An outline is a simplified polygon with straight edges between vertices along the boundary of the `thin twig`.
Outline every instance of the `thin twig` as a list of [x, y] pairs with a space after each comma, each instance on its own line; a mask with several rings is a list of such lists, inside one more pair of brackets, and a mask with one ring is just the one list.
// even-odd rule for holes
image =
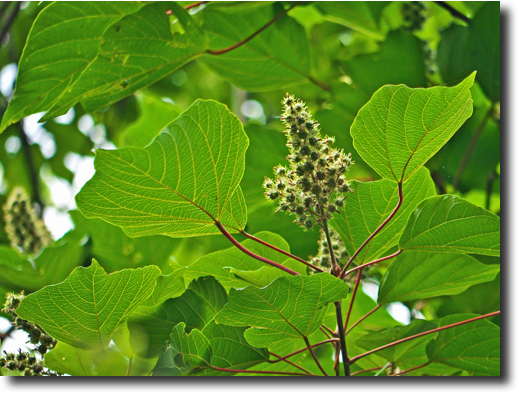
[[0, 340], [3, 341], [8, 338], [9, 338], [11, 334], [15, 331], [15, 327], [16, 326], [12, 325], [11, 326], [5, 333], [1, 334], [0, 335]]
[[205, 52], [214, 55], [220, 55], [226, 53], [243, 45], [251, 40], [266, 29], [272, 25], [287, 14], [290, 10], [304, 2], [296, 2], [290, 7], [277, 15], [265, 25], [248, 37], [241, 41], [227, 48], [219, 50], [213, 50], [209, 49]]
[[321, 328], [323, 328], [327, 331], [333, 336], [337, 335], [336, 334], [335, 332], [325, 325], [323, 324], [322, 323]]
[[[377, 306], [365, 315], [358, 320], [347, 330], [345, 335], [346, 335], [356, 326], [365, 319], [378, 310], [381, 306], [382, 305], [377, 305]], [[346, 330], [346, 327], [345, 328]]]
[[307, 348], [310, 352], [315, 362], [321, 371], [325, 376], [329, 376], [323, 368], [314, 352], [310, 343], [307, 337], [305, 335], [303, 338], [306, 344], [307, 344]]
[[407, 373], [424, 367], [430, 364], [432, 362], [430, 361], [427, 362], [421, 365], [405, 370], [394, 374], [389, 376], [395, 376], [402, 375]]
[[441, 7], [447, 10], [452, 16], [462, 20], [468, 24], [470, 24], [470, 19], [455, 9], [444, 1], [435, 1], [435, 3], [439, 5]]
[[498, 315], [500, 314], [500, 311], [496, 311], [491, 313], [470, 319], [460, 322], [438, 328], [434, 329], [411, 336], [388, 344], [372, 350], [354, 357], [350, 359], [350, 365], [362, 358], [366, 356], [379, 351], [399, 344], [426, 335], [444, 330], [473, 322], [479, 320]]
[[[350, 376], [350, 367], [346, 344], [345, 335], [344, 329], [342, 324], [343, 318], [342, 319], [341, 300], [334, 303], [335, 307], [337, 320], [337, 324], [339, 335], [344, 370], [345, 376]], [[339, 359], [339, 357], [336, 358]]]
[[[309, 347], [305, 347], [289, 354], [283, 357], [282, 357], [275, 355], [276, 357], [280, 357], [278, 360], [268, 361], [273, 364], [278, 362], [283, 361], [291, 357], [310, 349], [307, 348]], [[312, 345], [311, 344], [311, 348], [317, 347], [327, 343], [338, 342], [339, 342], [339, 338], [332, 338], [317, 343]], [[271, 352], [271, 354], [273, 354], [274, 355], [275, 354]]]
[[493, 107], [491, 107], [486, 114], [478, 126], [468, 145], [464, 155], [461, 160], [452, 184], [455, 190], [457, 190], [461, 179], [462, 174], [475, 147], [489, 118], [493, 111]]
[[[272, 364], [276, 363], [278, 361], [283, 361], [294, 367], [299, 369], [306, 373], [310, 374], [312, 373], [308, 370], [287, 359], [282, 359], [284, 360], [279, 360], [269, 361], [271, 360], [267, 361]], [[270, 354], [280, 359], [284, 358], [283, 357], [272, 352], [270, 352]], [[305, 349], [306, 351], [306, 348]]]
[[188, 5], [183, 9], [187, 10], [198, 6], [209, 2], [210, 1], [199, 1], [199, 2]]
[[[381, 367], [376, 367], [359, 371], [357, 371], [351, 374], [351, 376], [352, 376], [367, 372], [379, 370], [385, 367], [383, 367], [383, 366]], [[391, 363], [390, 365], [392, 365]]]
[[319, 268], [292, 254], [274, 246], [244, 231], [241, 231], [241, 234], [248, 238], [257, 242], [267, 247], [272, 249], [289, 257], [306, 265], [314, 270], [318, 272], [325, 272]]
[[237, 240], [233, 238], [231, 234], [225, 229], [221, 223], [216, 221], [215, 224], [223, 235], [240, 250], [246, 254], [258, 260], [275, 267], [284, 271], [292, 275], [300, 275], [300, 274], [280, 264], [256, 254], [242, 246]]
[[391, 213], [381, 225], [371, 234], [357, 250], [349, 260], [342, 271], [340, 276], [342, 280], [346, 273], [348, 268], [360, 252], [385, 226], [390, 220], [394, 217], [401, 206], [403, 201], [403, 197], [402, 184], [400, 181], [398, 184], [398, 191], [399, 199], [397, 204], [394, 209]]
[[0, 34], [0, 45], [1, 45], [10, 28], [11, 25], [14, 20], [20, 9], [21, 3], [22, 2], [18, 1], [15, 6], [12, 12], [7, 19], [4, 24], [4, 26]]
[[349, 306], [349, 307], [346, 319], [344, 323], [344, 325], [343, 329], [345, 330], [348, 324], [354, 302], [359, 285], [361, 281], [362, 272], [361, 268], [358, 272], [356, 281]]
[[397, 256], [404, 251], [400, 250], [399, 250], [393, 254], [370, 262], [353, 268], [345, 273], [344, 276], [345, 277], [349, 274], [353, 272], [364, 268], [378, 263], [382, 261], [384, 261]]
[[236, 373], [240, 373], [261, 374], [282, 375], [299, 376], [315, 376], [314, 374], [302, 373], [293, 372], [271, 371], [246, 370], [233, 369], [214, 367], [216, 366], [210, 366], [210, 368], [218, 371]]

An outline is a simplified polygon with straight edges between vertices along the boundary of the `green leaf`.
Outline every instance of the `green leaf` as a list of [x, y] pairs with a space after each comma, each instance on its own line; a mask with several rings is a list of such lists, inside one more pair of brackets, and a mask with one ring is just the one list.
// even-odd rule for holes
[[[447, 365], [464, 370], [477, 375], [483, 375], [500, 376], [500, 328], [484, 319], [448, 329], [439, 332], [434, 340], [429, 343], [427, 347], [427, 354], [430, 361]], [[468, 314], [461, 314], [447, 316], [441, 320], [440, 326], [444, 326], [472, 318], [477, 316]]]
[[400, 249], [407, 250], [417, 250], [441, 253], [450, 253], [479, 254], [493, 256], [500, 256], [500, 218], [494, 214], [453, 195], [445, 195], [428, 198], [418, 206], [410, 217], [399, 242]]
[[[58, 115], [61, 108], [67, 108], [79, 100], [86, 111], [91, 112], [101, 109], [126, 97], [137, 90], [156, 82], [183, 65], [201, 55], [206, 50], [206, 42], [204, 34], [186, 11], [174, 2], [163, 3], [157, 2], [146, 5], [138, 11], [123, 18], [109, 27], [103, 35], [99, 50], [99, 55], [69, 92], [60, 100], [46, 117]], [[165, 11], [171, 11], [175, 16], [179, 25], [177, 32], [172, 33], [170, 19]]]
[[143, 147], [147, 146], [166, 126], [176, 119], [181, 112], [180, 108], [170, 103], [164, 101], [158, 97], [151, 94], [140, 91], [135, 94], [140, 110], [140, 114], [137, 120], [121, 131], [119, 138], [120, 142], [118, 145], [124, 147], [130, 146]]
[[388, 3], [380, 1], [367, 1], [345, 2], [332, 2], [327, 1], [317, 3], [317, 8], [325, 14], [326, 19], [345, 26], [349, 28], [374, 37], [378, 39], [383, 39], [384, 37], [379, 30], [380, 17], [382, 10]]
[[[289, 16], [285, 16], [245, 44], [226, 53], [218, 55], [205, 54], [199, 59], [202, 63], [224, 79], [244, 90], [251, 91], [267, 91], [299, 84], [306, 81], [310, 74], [310, 55], [309, 44], [303, 27]], [[210, 3], [198, 17], [203, 19], [202, 27], [208, 38], [210, 50], [219, 50], [230, 47], [245, 39], [257, 31], [284, 10], [280, 7], [266, 3], [234, 11], [232, 4], [227, 7], [223, 7], [217, 4]]]
[[438, 64], [443, 79], [447, 82], [460, 80], [468, 73], [474, 70], [478, 71], [477, 79], [487, 96], [494, 102], [500, 101], [500, 56], [501, 52], [500, 41], [500, 8], [498, 3], [488, 2], [478, 10], [468, 26], [463, 26], [455, 24], [441, 33], [441, 40], [438, 47]]
[[472, 114], [472, 101], [469, 89], [472, 85], [475, 77], [475, 72], [455, 87], [436, 87], [425, 89], [411, 89], [403, 85], [394, 86], [390, 85], [380, 88], [359, 112], [351, 128], [351, 134], [354, 140], [354, 146], [363, 159], [384, 178], [404, 182], [441, 148]]
[[[227, 249], [209, 254], [203, 257], [188, 267], [185, 273], [186, 283], [201, 276], [210, 275], [217, 279], [227, 291], [232, 287], [244, 287], [250, 284], [246, 281], [247, 275], [255, 277], [254, 281], [258, 280], [263, 274], [262, 268], [267, 267], [265, 263], [259, 261], [245, 254], [233, 246]], [[246, 248], [254, 253], [271, 260], [279, 263], [302, 274], [306, 273], [306, 266], [294, 260], [288, 258], [284, 255], [253, 240], [248, 239], [240, 243]], [[279, 235], [267, 232], [255, 233], [255, 237], [260, 239], [278, 248], [286, 251], [290, 251], [289, 246], [283, 238]], [[276, 278], [290, 274], [273, 267], [275, 269], [269, 272], [270, 277]], [[248, 273], [242, 277], [234, 274], [235, 271], [243, 271]]]
[[181, 297], [170, 299], [159, 305], [150, 305], [146, 303], [136, 310], [127, 322], [130, 330], [130, 340], [133, 348], [140, 355], [147, 357], [154, 357], [158, 355], [161, 348], [170, 335], [176, 325], [183, 322], [188, 332], [196, 328], [203, 329], [227, 301], [227, 294], [222, 286], [212, 277], [205, 277], [192, 282], [187, 290]]
[[59, 284], [46, 287], [24, 298], [15, 312], [22, 318], [30, 321], [39, 325], [50, 335], [56, 339], [72, 346], [89, 350], [101, 350], [107, 347], [115, 331], [138, 306], [151, 295], [157, 278], [160, 274], [160, 270], [153, 266], [133, 270], [129, 269], [107, 275], [94, 259], [92, 265], [87, 268], [79, 267], [74, 270], [65, 281]]
[[152, 265], [156, 265], [164, 272], [169, 269], [168, 264], [169, 257], [174, 248], [179, 244], [179, 241], [163, 236], [158, 235], [133, 239], [129, 237], [119, 228], [99, 219], [87, 219], [77, 211], [71, 211], [69, 212], [76, 226], [81, 226], [85, 229], [91, 240], [91, 245], [90, 254], [99, 261], [103, 268], [109, 272], [113, 272], [127, 268], [137, 268]]
[[326, 305], [346, 297], [348, 292], [348, 286], [342, 281], [327, 273], [322, 273], [309, 276], [301, 276], [281, 277], [265, 288], [260, 289], [252, 287], [248, 287], [242, 290], [231, 289], [228, 303], [215, 317], [216, 323], [234, 326], [253, 326], [245, 332], [245, 337], [252, 346], [265, 346], [278, 341], [290, 338], [307, 336], [318, 329], [326, 313]]
[[83, 254], [83, 247], [75, 243], [65, 243], [61, 242], [43, 249], [40, 255], [33, 260], [26, 256], [21, 255], [16, 249], [4, 246], [0, 246], [0, 284], [16, 291], [24, 290], [28, 292], [36, 291], [46, 286], [61, 282], [82, 262]]
[[[381, 180], [367, 183], [353, 181], [351, 185], [355, 192], [346, 199], [340, 215], [336, 215], [330, 220], [330, 224], [334, 230], [338, 232], [350, 256], [354, 253], [371, 234], [382, 224], [395, 208], [398, 202], [398, 187], [394, 182], [387, 180]], [[398, 244], [398, 240], [403, 231], [407, 219], [416, 207], [423, 199], [435, 195], [435, 186], [427, 169], [421, 167], [403, 186], [404, 201], [396, 214], [388, 223], [358, 256], [356, 261], [360, 264], [382, 257], [387, 251]]]
[[233, 232], [242, 230], [246, 221], [246, 209], [239, 183], [243, 174], [245, 163], [245, 151], [249, 143], [240, 122], [224, 105], [211, 101], [198, 100], [172, 123], [146, 149], [126, 148], [108, 151], [97, 150], [95, 164], [96, 172], [76, 197], [77, 208], [88, 218], [97, 217], [120, 227], [131, 237], [160, 234], [175, 237], [185, 237], [220, 233], [215, 224], [216, 220]]
[[171, 274], [167, 275], [162, 275], [157, 279], [157, 283], [154, 290], [152, 295], [147, 301], [147, 303], [158, 305], [170, 298], [174, 298], [180, 296], [185, 292], [186, 288], [184, 277], [185, 272], [185, 268], [176, 268]]
[[20, 62], [15, 92], [4, 115], [0, 128], [0, 132], [10, 125], [31, 114], [49, 110], [82, 76], [85, 71], [97, 56], [102, 35], [109, 26], [123, 17], [140, 9], [143, 4], [136, 2], [79, 2], [54, 2], [41, 11], [35, 21], [30, 33]]
[[171, 339], [168, 346], [164, 348], [152, 375], [157, 376], [174, 376], [191, 374], [202, 375], [216, 375], [231, 374], [212, 369], [212, 367], [235, 369], [245, 369], [268, 359], [269, 353], [264, 349], [257, 349], [247, 344], [243, 336], [244, 328], [231, 327], [215, 324], [213, 320], [201, 331], [195, 328], [189, 335], [184, 332], [185, 324], [181, 323], [176, 326], [171, 335]]
[[486, 265], [467, 255], [451, 254], [438, 254], [431, 252], [421, 252], [407, 251], [397, 257], [391, 264], [383, 279], [379, 288], [378, 303], [384, 304], [396, 301], [400, 302], [446, 295], [459, 294], [475, 284], [492, 281], [500, 271], [499, 265]]

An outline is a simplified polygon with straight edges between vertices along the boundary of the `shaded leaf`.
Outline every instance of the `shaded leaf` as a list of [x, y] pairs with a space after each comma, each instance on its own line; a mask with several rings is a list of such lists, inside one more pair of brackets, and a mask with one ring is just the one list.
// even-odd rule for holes
[[160, 270], [154, 266], [147, 267], [133, 270], [129, 269], [107, 275], [94, 259], [92, 265], [86, 268], [79, 267], [74, 270], [65, 281], [59, 284], [46, 287], [25, 297], [15, 312], [22, 318], [28, 320], [39, 325], [50, 335], [59, 341], [82, 349], [101, 350], [107, 347], [115, 331], [126, 319], [152, 292], [157, 278], [160, 274]]
[[409, 218], [408, 222], [399, 242], [400, 249], [407, 250], [416, 250], [446, 253], [472, 253], [493, 256], [500, 256], [500, 218], [494, 214], [453, 195], [444, 195], [429, 198], [421, 203]]
[[472, 114], [472, 101], [469, 89], [473, 83], [475, 74], [473, 73], [458, 85], [451, 88], [441, 86], [425, 89], [411, 89], [403, 85], [392, 86], [390, 85], [380, 88], [359, 112], [351, 128], [355, 148], [365, 161], [382, 177], [400, 182], [404, 182], [443, 146], [458, 129]]
[[224, 105], [211, 101], [198, 100], [172, 123], [146, 149], [126, 148], [108, 151], [97, 150], [95, 164], [96, 172], [76, 197], [77, 207], [88, 218], [97, 217], [120, 227], [131, 237], [159, 234], [178, 237], [219, 234], [215, 221], [219, 221], [233, 233], [242, 229], [246, 221], [246, 209], [239, 184], [244, 170], [244, 158], [248, 140], [239, 121]]
[[[485, 319], [477, 321], [441, 331], [437, 334], [436, 338], [429, 343], [427, 347], [427, 354], [430, 361], [447, 365], [464, 370], [477, 375], [483, 375], [500, 376], [500, 331], [498, 327]], [[477, 316], [468, 314], [461, 314], [447, 316], [440, 321], [440, 326], [444, 326], [472, 318]]]
[[326, 312], [325, 306], [330, 303], [346, 297], [349, 287], [342, 281], [327, 273], [322, 273], [309, 276], [301, 276], [281, 277], [265, 288], [261, 289], [250, 287], [241, 290], [231, 289], [228, 303], [215, 317], [216, 323], [234, 326], [253, 326], [245, 332], [245, 337], [252, 346], [265, 346], [275, 342], [293, 337], [298, 338], [309, 335], [318, 329]]
[[[350, 256], [354, 253], [371, 234], [379, 227], [395, 208], [398, 202], [398, 188], [396, 184], [388, 180], [380, 180], [366, 183], [354, 181], [350, 184], [356, 193], [348, 195], [340, 215], [333, 216], [330, 222], [333, 229], [338, 232]], [[367, 262], [383, 256], [385, 252], [398, 244], [398, 240], [403, 231], [406, 222], [410, 214], [423, 199], [435, 195], [435, 186], [427, 169], [421, 168], [403, 185], [403, 193], [404, 197], [402, 205], [395, 215], [388, 223], [361, 252], [356, 259], [359, 264]]]

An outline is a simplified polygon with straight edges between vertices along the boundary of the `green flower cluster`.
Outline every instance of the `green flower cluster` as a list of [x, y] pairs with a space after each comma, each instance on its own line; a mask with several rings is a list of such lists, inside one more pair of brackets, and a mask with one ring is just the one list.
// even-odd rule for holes
[[421, 30], [425, 21], [426, 17], [427, 10], [423, 2], [419, 1], [411, 1], [409, 2], [404, 2], [401, 9], [404, 20], [406, 26], [409, 31], [417, 31]]
[[333, 149], [334, 138], [329, 136], [321, 137], [319, 129], [320, 125], [312, 119], [304, 102], [287, 94], [282, 103], [285, 111], [281, 118], [287, 127], [284, 132], [287, 136], [290, 154], [287, 158], [289, 162], [288, 168], [280, 165], [274, 168], [276, 179], [265, 178], [264, 184], [266, 199], [279, 201], [278, 211], [293, 213], [297, 218], [294, 222], [308, 230], [312, 229], [315, 224], [321, 225], [323, 220], [327, 220], [344, 205], [345, 194], [352, 191], [344, 175], [354, 163], [351, 159], [351, 154], [344, 154], [343, 150]]
[[[330, 246], [326, 238], [325, 232], [321, 228], [320, 234], [320, 238], [318, 242], [318, 254], [314, 257], [312, 257], [311, 262], [313, 265], [324, 270], [330, 270], [332, 266], [331, 262], [330, 253]], [[335, 258], [337, 263], [341, 269], [345, 264], [341, 264], [343, 260], [347, 260], [348, 256], [346, 249], [344, 246], [343, 242], [337, 233], [333, 229], [329, 228], [329, 232], [330, 236], [332, 242], [331, 247], [333, 250]], [[312, 273], [316, 273], [313, 270]]]
[[52, 238], [42, 219], [39, 218], [34, 208], [31, 204], [29, 197], [23, 188], [17, 187], [10, 194], [4, 207], [4, 214], [5, 228], [12, 246], [20, 248], [22, 252], [34, 254], [52, 243]]
[[4, 355], [0, 359], [0, 368], [5, 368], [11, 371], [16, 371], [23, 372], [22, 376], [57, 376], [57, 373], [45, 368], [43, 361], [36, 358], [33, 354], [19, 350], [18, 353], [8, 353], [4, 351]]

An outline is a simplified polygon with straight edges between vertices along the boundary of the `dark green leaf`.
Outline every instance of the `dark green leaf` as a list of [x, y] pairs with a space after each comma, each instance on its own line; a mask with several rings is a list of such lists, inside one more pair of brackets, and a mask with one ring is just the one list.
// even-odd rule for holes
[[99, 350], [106, 349], [115, 331], [138, 306], [151, 295], [157, 278], [160, 274], [160, 270], [154, 266], [147, 267], [133, 270], [129, 269], [107, 275], [94, 259], [92, 265], [87, 268], [79, 267], [74, 270], [64, 282], [52, 286], [48, 286], [24, 298], [15, 312], [22, 318], [30, 321], [39, 325], [50, 335], [56, 339], [72, 346], [89, 350]]
[[246, 220], [246, 209], [239, 183], [243, 174], [245, 163], [245, 151], [249, 143], [240, 122], [224, 105], [211, 101], [198, 100], [171, 124], [146, 149], [126, 148], [107, 151], [98, 149], [95, 162], [96, 174], [83, 188], [76, 198], [78, 208], [88, 218], [97, 217], [120, 227], [131, 237], [160, 234], [178, 237], [219, 234], [214, 221], [218, 221], [235, 233], [244, 227]]
[[365, 161], [383, 177], [403, 183], [443, 146], [472, 113], [472, 101], [469, 88], [473, 85], [475, 74], [473, 73], [458, 85], [451, 88], [441, 86], [425, 89], [411, 89], [403, 85], [383, 87], [376, 92], [371, 99], [359, 112], [351, 128], [355, 148]]
[[407, 250], [416, 250], [446, 253], [473, 253], [492, 256], [500, 256], [500, 220], [498, 216], [482, 208], [476, 206], [462, 199], [452, 195], [444, 195], [429, 198], [421, 203], [411, 215], [399, 242], [400, 249]]
[[[340, 216], [334, 216], [330, 221], [331, 226], [338, 232], [350, 256], [354, 253], [367, 238], [380, 226], [396, 207], [398, 200], [398, 189], [396, 184], [388, 180], [381, 180], [367, 183], [355, 181], [351, 183], [355, 193], [349, 195], [341, 212]], [[435, 194], [435, 187], [427, 169], [421, 168], [403, 185], [403, 204], [392, 219], [378, 234], [358, 256], [356, 261], [360, 264], [382, 257], [388, 250], [397, 245], [400, 234], [401, 235], [408, 217], [422, 200]]]

